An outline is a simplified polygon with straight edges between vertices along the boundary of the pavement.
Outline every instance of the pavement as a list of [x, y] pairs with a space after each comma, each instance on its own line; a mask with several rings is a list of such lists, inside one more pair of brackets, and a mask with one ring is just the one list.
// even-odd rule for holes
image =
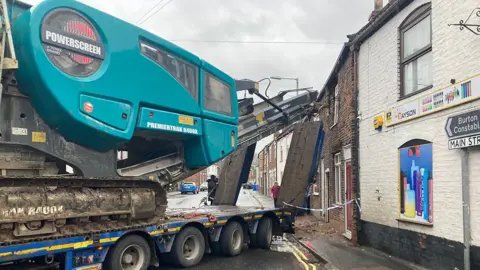
[[[252, 250], [245, 247], [244, 251], [239, 255], [235, 257], [225, 257], [206, 254], [201, 263], [192, 269], [206, 269], [211, 270], [230, 269], [253, 269], [282, 270], [309, 269], [316, 270], [324, 269], [322, 265], [323, 261], [317, 259], [309, 250], [293, 240], [289, 237], [284, 236], [273, 241], [270, 250]], [[201, 192], [198, 194], [180, 194], [180, 192], [172, 192], [167, 195], [168, 204], [170, 210], [181, 209], [188, 209], [200, 207], [204, 207], [200, 200], [207, 195], [207, 192]], [[262, 195], [255, 191], [241, 189], [237, 205], [245, 207], [273, 207], [273, 198]], [[155, 269], [162, 270], [179, 269], [166, 265]]]
[[[332, 229], [324, 223], [318, 220], [316, 225], [313, 216], [299, 217], [296, 223], [297, 233], [294, 238], [304, 247], [310, 252], [318, 258], [325, 260], [325, 269], [352, 270], [423, 270], [424, 268], [388, 255], [374, 249], [365, 247], [355, 247], [340, 233]], [[302, 219], [311, 219], [306, 221], [307, 226], [302, 225]], [[304, 227], [309, 227], [305, 231]]]

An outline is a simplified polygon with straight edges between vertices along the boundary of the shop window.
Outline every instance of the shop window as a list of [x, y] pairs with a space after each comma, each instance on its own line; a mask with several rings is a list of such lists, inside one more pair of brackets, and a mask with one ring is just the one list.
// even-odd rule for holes
[[423, 140], [416, 139], [408, 142], [399, 147], [399, 167], [398, 178], [399, 199], [398, 218], [403, 221], [428, 225], [433, 225], [433, 186], [434, 175], [433, 168], [433, 148], [431, 142]]
[[431, 4], [429, 3], [418, 8], [409, 15], [401, 25], [399, 29], [400, 39], [400, 59], [401, 81], [401, 97], [409, 97], [432, 87], [432, 40], [431, 17]]

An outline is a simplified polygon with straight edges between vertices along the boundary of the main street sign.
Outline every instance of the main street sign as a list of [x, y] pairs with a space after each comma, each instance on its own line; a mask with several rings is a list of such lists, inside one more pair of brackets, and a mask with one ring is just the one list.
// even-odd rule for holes
[[475, 136], [464, 137], [462, 138], [450, 139], [448, 143], [448, 146], [450, 150], [455, 149], [468, 148], [466, 147], [479, 146], [480, 144], [480, 135], [473, 135]]
[[456, 149], [463, 148], [480, 145], [480, 110], [475, 110], [464, 113], [458, 115], [452, 116], [448, 118], [445, 126], [445, 130], [449, 139], [448, 145], [450, 149]]

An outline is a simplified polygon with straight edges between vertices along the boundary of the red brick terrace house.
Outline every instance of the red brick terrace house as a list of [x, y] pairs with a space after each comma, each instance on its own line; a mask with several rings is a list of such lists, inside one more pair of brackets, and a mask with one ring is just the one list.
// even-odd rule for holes
[[189, 177], [182, 181], [183, 182], [194, 182], [197, 186], [198, 187], [199, 187], [201, 183], [200, 179], [201, 181], [201, 173], [203, 172], [197, 172], [197, 173]]
[[345, 206], [326, 211], [328, 207], [340, 206], [356, 198], [358, 193], [355, 176], [357, 153], [353, 150], [358, 148], [358, 143], [354, 140], [356, 130], [355, 125], [355, 114], [354, 63], [353, 54], [350, 50], [350, 46], [347, 42], [343, 47], [333, 69], [317, 99], [319, 103], [323, 105], [319, 115], [320, 120], [324, 122], [324, 130], [326, 134], [319, 169], [318, 192], [313, 193], [311, 199], [311, 208], [323, 208], [324, 212], [313, 212], [332, 227], [341, 232], [356, 245], [357, 243], [357, 227], [359, 216], [358, 207], [354, 201]]

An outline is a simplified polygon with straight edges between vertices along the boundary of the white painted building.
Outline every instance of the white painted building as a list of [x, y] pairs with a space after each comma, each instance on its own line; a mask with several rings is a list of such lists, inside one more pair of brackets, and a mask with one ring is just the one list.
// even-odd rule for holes
[[[402, 258], [412, 260], [434, 269], [463, 269], [462, 177], [461, 150], [449, 150], [448, 140], [445, 128], [447, 117], [480, 108], [480, 51], [480, 37], [467, 30], [460, 31], [459, 26], [447, 26], [466, 19], [480, 4], [479, 0], [435, 0], [431, 1], [421, 0], [408, 1], [396, 0], [386, 6], [377, 19], [379, 28], [373, 30], [361, 43], [358, 54], [359, 152], [362, 233], [369, 244]], [[480, 258], [480, 168], [480, 149], [469, 147], [470, 155], [470, 203], [472, 251], [472, 269], [478, 269]], [[383, 119], [383, 130], [376, 130], [373, 126], [375, 116]], [[473, 12], [470, 23], [480, 24], [480, 18]], [[381, 22], [388, 12], [392, 17]], [[479, 119], [474, 119], [471, 124], [480, 123]]]
[[290, 148], [290, 144], [292, 139], [293, 131], [289, 131], [288, 133], [284, 134], [280, 134], [276, 141], [277, 146], [276, 151], [277, 149], [277, 159], [276, 174], [277, 172], [276, 178], [279, 185], [281, 185], [282, 180], [289, 149]]

